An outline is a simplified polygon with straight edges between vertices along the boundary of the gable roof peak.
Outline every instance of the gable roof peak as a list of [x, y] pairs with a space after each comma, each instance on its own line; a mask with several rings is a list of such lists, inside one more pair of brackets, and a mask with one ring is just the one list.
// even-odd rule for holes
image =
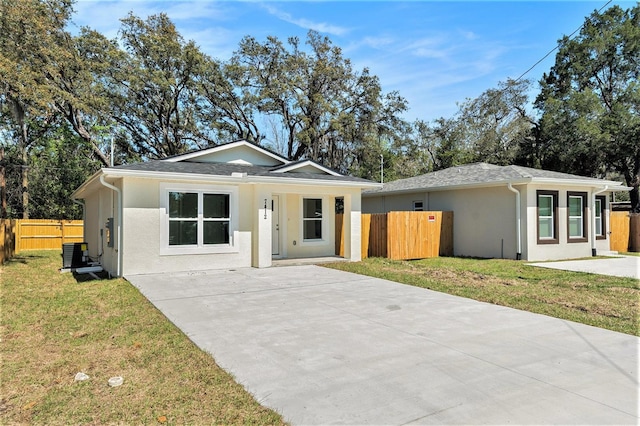
[[[225, 143], [175, 156], [165, 158], [159, 161], [174, 162], [180, 162], [184, 161], [197, 162], [233, 162], [250, 165], [261, 165], [290, 164], [290, 160], [275, 152], [246, 140], [242, 139], [236, 141]], [[254, 164], [253, 162], [241, 157], [231, 160], [221, 155], [226, 152], [231, 152], [234, 150], [241, 150], [238, 152], [243, 152], [250, 157], [266, 159], [268, 164]], [[222, 157], [219, 161], [215, 161], [216, 157]]]

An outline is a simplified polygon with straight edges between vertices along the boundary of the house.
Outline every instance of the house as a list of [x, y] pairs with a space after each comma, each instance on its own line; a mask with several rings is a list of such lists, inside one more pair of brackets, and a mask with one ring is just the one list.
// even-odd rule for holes
[[617, 182], [517, 166], [498, 166], [485, 163], [461, 165], [415, 177], [385, 183], [383, 187], [364, 191], [362, 205], [364, 213], [383, 213], [391, 211], [426, 210], [454, 211], [454, 255], [489, 258], [509, 258], [533, 261], [577, 258], [608, 252], [610, 240], [607, 223], [610, 192], [630, 189]]
[[331, 256], [335, 255], [335, 208], [337, 199], [344, 206], [345, 258], [354, 261], [360, 260], [361, 190], [379, 187], [377, 183], [358, 178], [345, 176], [311, 161], [291, 161], [273, 152], [246, 141], [238, 141], [165, 159], [100, 169], [72, 194], [72, 198], [84, 206], [85, 240], [88, 244], [89, 256], [98, 261], [105, 270], [116, 276], [149, 273], [191, 271], [210, 269], [249, 267], [270, 267], [274, 258], [293, 258]]

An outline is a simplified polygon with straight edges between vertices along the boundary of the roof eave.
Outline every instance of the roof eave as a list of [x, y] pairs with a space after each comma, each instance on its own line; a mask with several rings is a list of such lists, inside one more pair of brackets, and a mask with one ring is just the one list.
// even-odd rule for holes
[[169, 172], [163, 172], [131, 170], [109, 168], [101, 170], [108, 176], [117, 177], [135, 177], [155, 179], [168, 179], [198, 181], [209, 181], [213, 180], [221, 182], [248, 183], [275, 183], [289, 185], [312, 185], [370, 188], [377, 188], [382, 185], [376, 182], [337, 180], [309, 179], [300, 178], [296, 176], [284, 178], [280, 176], [256, 176], [241, 174], [235, 175], [222, 175]]
[[508, 179], [491, 182], [451, 185], [444, 185], [432, 187], [413, 188], [397, 190], [366, 192], [361, 195], [364, 197], [372, 197], [380, 195], [395, 194], [402, 194], [420, 192], [431, 192], [451, 190], [468, 189], [494, 187], [506, 185], [510, 183], [513, 185], [523, 185], [539, 183], [543, 183], [564, 186], [586, 186], [594, 188], [601, 188], [608, 186], [607, 191], [630, 191], [632, 188], [624, 186], [619, 182], [611, 181], [596, 181], [584, 179], [560, 179], [533, 177], [534, 178], [514, 179]]

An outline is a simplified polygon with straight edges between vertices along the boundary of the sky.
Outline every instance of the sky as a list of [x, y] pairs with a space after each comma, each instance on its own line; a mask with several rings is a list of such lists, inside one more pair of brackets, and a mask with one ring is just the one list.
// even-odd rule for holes
[[[275, 1], [191, 0], [187, 1], [105, 0], [76, 0], [73, 26], [88, 26], [111, 38], [117, 37], [121, 19], [131, 12], [142, 19], [163, 12], [167, 14], [185, 39], [195, 41], [206, 54], [221, 60], [229, 59], [243, 37], [249, 35], [262, 42], [270, 35], [284, 41], [294, 35], [305, 41], [308, 30], [314, 30], [329, 38], [352, 63], [356, 71], [366, 68], [379, 78], [384, 92], [396, 91], [409, 101], [409, 109], [404, 115], [405, 119], [430, 121], [455, 115], [459, 104], [497, 86], [499, 82], [519, 77], [557, 46], [557, 40], [576, 31], [593, 11], [618, 5], [625, 9], [633, 7], [637, 2], [600, 0], [582, 1], [339, 1]], [[537, 94], [537, 81], [554, 65], [555, 51], [523, 77], [534, 81], [531, 96]]]

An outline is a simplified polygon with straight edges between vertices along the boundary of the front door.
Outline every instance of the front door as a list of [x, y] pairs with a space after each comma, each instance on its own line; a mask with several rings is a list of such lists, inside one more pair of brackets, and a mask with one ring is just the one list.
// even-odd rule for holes
[[279, 199], [279, 195], [273, 195], [272, 198], [272, 255], [279, 255], [280, 247], [280, 230]]

